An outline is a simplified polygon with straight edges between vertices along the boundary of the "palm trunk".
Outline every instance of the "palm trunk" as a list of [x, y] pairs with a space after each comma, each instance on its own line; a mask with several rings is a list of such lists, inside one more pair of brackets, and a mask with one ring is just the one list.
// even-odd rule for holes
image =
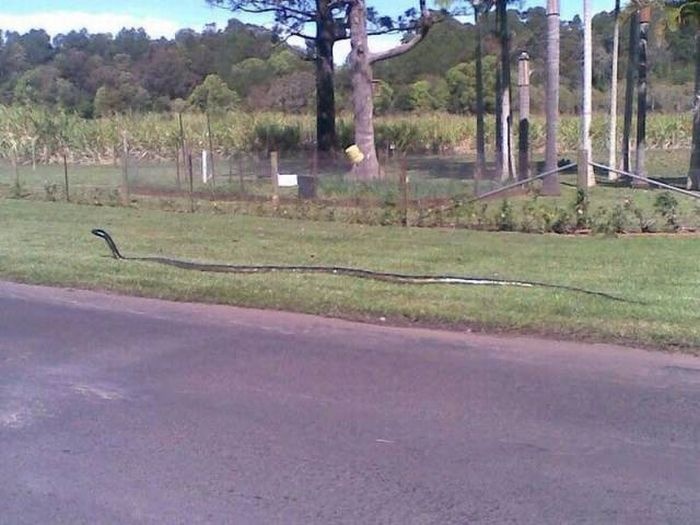
[[[614, 14], [614, 27], [613, 42], [612, 61], [611, 84], [610, 120], [609, 131], [609, 155], [608, 166], [616, 169], [617, 157], [617, 112], [619, 51], [619, 43], [620, 23], [619, 19], [620, 9], [620, 0], [616, 0]], [[614, 171], [608, 171], [608, 179], [612, 181], [617, 180], [618, 176]]]
[[[636, 155], [635, 171], [639, 175], [646, 176], [645, 160], [646, 146], [646, 126], [647, 104], [647, 48], [649, 23], [651, 18], [651, 7], [643, 7], [640, 12], [639, 47], [638, 61], [637, 126]], [[649, 186], [646, 182], [635, 180], [634, 186]]]
[[[545, 171], [552, 171], [556, 169], [558, 160], [557, 141], [557, 135], [559, 115], [559, 73], [560, 51], [559, 47], [560, 33], [560, 23], [559, 0], [547, 0], [547, 40], [546, 95], [546, 138], [545, 161]], [[553, 174], [543, 179], [542, 191], [544, 195], [559, 195], [561, 192], [558, 174]]]
[[688, 177], [689, 188], [695, 190], [700, 190], [700, 32], [697, 32], [695, 36], [695, 96], [693, 114], [692, 149]]
[[485, 113], [484, 102], [483, 69], [483, 56], [482, 33], [480, 14], [480, 7], [474, 6], [474, 19], [477, 32], [476, 53], [476, 154], [475, 187], [475, 194], [478, 193], [478, 183], [485, 176], [486, 170], [485, 141], [485, 136], [484, 113]]
[[368, 46], [367, 31], [367, 14], [365, 0], [356, 0], [351, 4], [350, 15], [351, 45], [350, 60], [351, 67], [352, 99], [354, 111], [355, 142], [364, 156], [363, 160], [355, 165], [354, 169], [356, 177], [362, 180], [378, 178], [380, 174], [374, 139], [373, 111], [372, 71]]
[[595, 178], [590, 164], [592, 151], [591, 136], [592, 106], [592, 21], [591, 0], [584, 0], [583, 12], [584, 24], [584, 60], [582, 94], [582, 107], [580, 153], [578, 167], [578, 185], [579, 189], [586, 189], [595, 185]]
[[500, 131], [499, 159], [500, 171], [500, 179], [504, 181], [513, 177], [514, 170], [512, 152], [512, 130], [510, 64], [510, 36], [508, 28], [506, 0], [498, 0], [497, 5], [497, 16], [499, 28], [499, 37], [501, 45], [501, 53], [500, 78], [498, 94], [500, 101], [500, 111], [498, 124]]
[[630, 142], [633, 112], [634, 94], [634, 86], [636, 74], [637, 53], [639, 34], [639, 12], [634, 12], [630, 20], [629, 47], [629, 53], [626, 76], [625, 106], [624, 111], [623, 136], [622, 152], [623, 158], [623, 171], [630, 172]]
[[328, 6], [328, 0], [316, 0], [317, 12], [316, 58], [315, 62], [316, 67], [317, 133], [317, 150], [323, 152], [331, 152], [336, 146], [337, 141], [335, 123], [334, 71], [333, 56], [333, 48], [335, 39], [334, 24], [331, 11]]

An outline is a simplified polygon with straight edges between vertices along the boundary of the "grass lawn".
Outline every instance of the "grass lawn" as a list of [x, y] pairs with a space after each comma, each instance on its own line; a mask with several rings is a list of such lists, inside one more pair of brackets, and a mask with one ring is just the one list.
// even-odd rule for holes
[[[402, 322], [544, 334], [586, 340], [620, 342], [700, 353], [700, 239], [697, 235], [612, 237], [537, 235], [442, 229], [407, 229], [202, 213], [192, 214], [6, 199], [0, 199], [0, 278], [25, 282], [97, 289], [178, 300], [201, 301], [297, 311], [377, 321]], [[409, 273], [451, 273], [539, 280], [609, 292], [646, 304], [621, 303], [570, 292], [539, 289], [436, 285], [398, 285], [341, 277], [314, 275], [250, 275], [212, 274], [176, 269], [152, 263], [114, 261], [102, 241], [89, 234], [92, 227], [103, 227], [112, 233], [124, 254], [163, 255], [201, 261], [240, 263], [330, 264]]]

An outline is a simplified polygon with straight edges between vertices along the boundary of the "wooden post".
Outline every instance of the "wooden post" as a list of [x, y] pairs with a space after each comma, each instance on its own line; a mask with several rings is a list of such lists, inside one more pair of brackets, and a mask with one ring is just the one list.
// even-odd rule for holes
[[529, 53], [523, 52], [519, 55], [518, 68], [519, 110], [519, 155], [518, 180], [523, 180], [529, 178], [530, 174], [529, 129], [530, 98], [529, 85], [530, 70], [529, 69]]
[[64, 172], [64, 183], [66, 202], [70, 202], [69, 182], [68, 171], [67, 156], [64, 150], [62, 153]]
[[177, 190], [180, 191], [181, 189], [181, 185], [180, 164], [180, 148], [179, 146], [175, 148], [176, 164], [176, 178]]
[[241, 195], [245, 195], [244, 177], [245, 169], [245, 156], [241, 153], [239, 157], [239, 170], [238, 168], [239, 177], [240, 191]]
[[187, 158], [188, 173], [189, 183], [189, 189], [190, 211], [192, 214], [195, 210], [194, 207], [193, 184], [193, 168], [192, 155], [188, 151]]
[[36, 172], [36, 167], [37, 163], [36, 158], [36, 144], [37, 138], [32, 136], [31, 143], [32, 165], [32, 171]]
[[272, 183], [273, 193], [273, 202], [276, 206], [279, 202], [278, 173], [278, 151], [270, 151], [270, 174]]
[[130, 200], [129, 190], [128, 169], [128, 144], [126, 131], [122, 131], [122, 201], [124, 206], [129, 206]]
[[15, 178], [15, 188], [19, 193], [20, 187], [20, 178], [19, 163], [17, 149], [13, 148], [12, 160], [12, 164], [14, 172]]
[[213, 139], [211, 126], [210, 115], [208, 110], [206, 113], [206, 118], [208, 134], [209, 150], [211, 169], [211, 176], [212, 186], [216, 185], [215, 184], [215, 167], [214, 156]]

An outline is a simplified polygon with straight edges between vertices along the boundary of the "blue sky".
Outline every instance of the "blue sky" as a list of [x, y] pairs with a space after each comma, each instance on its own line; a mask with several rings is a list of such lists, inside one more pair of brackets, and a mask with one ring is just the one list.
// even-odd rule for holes
[[[51, 33], [61, 32], [74, 28], [79, 29], [81, 25], [88, 25], [88, 29], [98, 31], [111, 27], [116, 28], [120, 22], [129, 22], [135, 25], [143, 25], [149, 32], [157, 36], [170, 34], [174, 28], [189, 27], [199, 30], [207, 23], [214, 22], [224, 24], [231, 14], [224, 10], [208, 7], [204, 0], [101, 0], [1, 0], [0, 5], [0, 29], [25, 30], [30, 27], [41, 26]], [[368, 0], [369, 4], [375, 6], [381, 11], [399, 11], [418, 4], [410, 0]], [[562, 0], [562, 17], [570, 18], [581, 9], [582, 1]], [[594, 11], [613, 8], [614, 0], [593, 0]], [[544, 0], [539, 1], [525, 0], [523, 6], [544, 5]]]
[[[171, 37], [177, 29], [185, 27], [200, 30], [208, 23], [214, 22], [223, 27], [232, 14], [224, 9], [209, 7], [204, 0], [9, 0], [0, 0], [0, 29], [24, 32], [32, 28], [42, 28], [52, 35], [86, 27], [90, 32], [116, 32], [122, 27], [144, 27], [152, 37]], [[417, 0], [367, 0], [369, 5], [376, 7], [380, 12], [396, 13], [417, 5]], [[582, 1], [561, 0], [562, 18], [569, 19], [581, 11]], [[394, 45], [397, 36], [374, 37], [369, 45], [376, 50]], [[592, 0], [594, 12], [613, 9], [614, 0]], [[269, 20], [259, 16], [254, 18], [237, 17], [263, 26]], [[522, 0], [522, 6], [526, 7], [546, 4], [545, 0]], [[342, 61], [348, 42], [343, 42], [338, 45], [336, 57]]]

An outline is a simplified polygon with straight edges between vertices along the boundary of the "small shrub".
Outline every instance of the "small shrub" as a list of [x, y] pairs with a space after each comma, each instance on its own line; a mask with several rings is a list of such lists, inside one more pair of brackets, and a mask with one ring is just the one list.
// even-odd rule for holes
[[498, 214], [496, 218], [496, 225], [499, 231], [514, 231], [516, 228], [516, 224], [512, 204], [506, 199], [502, 201]]
[[666, 191], [659, 194], [656, 198], [654, 204], [654, 208], [664, 219], [668, 228], [673, 231], [677, 231], [680, 227], [678, 220], [678, 201], [671, 193]]
[[625, 210], [631, 212], [637, 222], [640, 232], [645, 233], [653, 232], [655, 228], [655, 219], [652, 217], [647, 217], [643, 209], [635, 205], [631, 199], [626, 199], [624, 205]]
[[62, 192], [58, 185], [56, 183], [52, 183], [48, 181], [45, 181], [44, 186], [45, 195], [47, 200], [53, 202], [58, 201], [59, 197]]
[[577, 188], [576, 195], [573, 204], [573, 208], [575, 220], [575, 225], [576, 229], [584, 229], [590, 227], [589, 204], [589, 200], [587, 192], [581, 188]]
[[528, 233], [541, 233], [545, 230], [542, 210], [538, 201], [537, 194], [534, 197], [523, 204], [522, 211], [522, 217], [520, 227], [520, 231]]
[[614, 235], [626, 232], [627, 218], [627, 213], [624, 207], [617, 203], [612, 210], [600, 209], [591, 222], [592, 229], [596, 233], [600, 233], [608, 235]]
[[550, 226], [550, 231], [561, 234], [565, 234], [574, 232], [576, 228], [576, 222], [572, 216], [572, 214], [569, 210], [561, 208], [555, 208], [554, 214]]

